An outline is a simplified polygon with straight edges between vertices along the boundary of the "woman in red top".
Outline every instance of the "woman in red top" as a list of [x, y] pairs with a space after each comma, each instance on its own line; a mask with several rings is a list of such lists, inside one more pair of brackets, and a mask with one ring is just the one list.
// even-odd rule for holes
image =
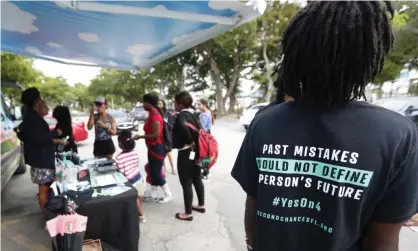
[[[167, 153], [164, 144], [164, 121], [162, 116], [162, 112], [158, 107], [158, 96], [150, 93], [143, 96], [143, 105], [145, 110], [148, 111], [148, 117], [144, 125], [144, 135], [137, 135], [133, 138], [137, 139], [144, 139], [148, 149], [148, 159], [151, 177], [151, 196], [143, 198], [146, 201], [153, 201], [162, 203], [166, 203], [172, 200], [172, 194], [166, 181], [162, 174], [163, 163]], [[158, 186], [160, 186], [164, 192], [164, 197], [159, 199], [157, 197]]]

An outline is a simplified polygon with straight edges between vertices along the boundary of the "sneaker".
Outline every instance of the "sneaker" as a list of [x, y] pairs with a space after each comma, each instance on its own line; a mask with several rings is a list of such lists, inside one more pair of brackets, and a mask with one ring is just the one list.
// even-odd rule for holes
[[172, 195], [166, 195], [162, 198], [160, 198], [158, 202], [161, 203], [166, 203], [170, 202], [173, 198]]
[[146, 220], [145, 216], [139, 216], [139, 222], [141, 223], [145, 223], [146, 221]]
[[153, 198], [150, 196], [146, 196], [148, 197], [143, 197], [143, 201], [146, 202], [158, 202], [158, 199], [157, 198]]

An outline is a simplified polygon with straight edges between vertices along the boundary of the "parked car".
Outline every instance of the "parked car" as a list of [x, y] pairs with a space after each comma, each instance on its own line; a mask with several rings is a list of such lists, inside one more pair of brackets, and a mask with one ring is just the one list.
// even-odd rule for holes
[[81, 116], [86, 114], [84, 113], [83, 112], [71, 109], [70, 112], [72, 116]]
[[113, 116], [115, 118], [117, 127], [117, 133], [118, 133], [123, 130], [136, 131], [138, 131], [139, 127], [139, 123], [137, 119], [136, 121], [135, 118], [129, 117], [127, 113], [120, 111], [114, 111], [108, 113]]
[[261, 103], [250, 107], [248, 109], [244, 110], [242, 116], [240, 117], [240, 121], [246, 130], [247, 129], [254, 117], [257, 112], [262, 108], [268, 105], [270, 103]]
[[418, 124], [418, 96], [412, 96], [408, 97], [400, 97], [384, 99], [377, 100], [374, 104], [393, 111], [398, 113], [404, 116], [409, 118]]
[[[83, 141], [87, 139], [88, 137], [88, 133], [86, 129], [85, 130], [85, 126], [84, 122], [73, 122], [72, 125], [73, 134], [75, 142], [78, 143]], [[54, 130], [57, 122], [56, 119], [49, 115], [46, 115], [45, 117], [44, 115], [44, 119], [48, 124], [51, 131]]]
[[148, 116], [148, 112], [144, 110], [143, 106], [137, 106], [133, 108], [132, 115], [135, 121], [139, 121], [140, 122], [145, 121]]
[[[3, 189], [14, 173], [15, 174], [20, 174], [26, 172], [26, 165], [23, 152], [23, 146], [18, 138], [16, 133], [14, 129], [21, 123], [22, 115], [20, 107], [16, 107], [13, 111], [8, 107], [4, 97], [1, 92], [1, 103], [0, 107], [1, 119], [1, 131], [0, 135], [1, 149], [1, 191]], [[17, 85], [13, 86], [13, 84], [2, 81], [2, 87], [12, 87], [16, 88], [20, 86]]]

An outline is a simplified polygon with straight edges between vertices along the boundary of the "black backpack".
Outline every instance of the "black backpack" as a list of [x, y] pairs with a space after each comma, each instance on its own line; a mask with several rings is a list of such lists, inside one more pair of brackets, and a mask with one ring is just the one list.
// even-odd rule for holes
[[163, 139], [164, 139], [163, 143], [165, 147], [166, 152], [171, 152], [172, 148], [172, 137], [171, 132], [173, 125], [169, 123], [172, 122], [172, 118], [170, 122], [169, 114], [166, 118], [165, 114], [163, 117], [164, 124], [163, 133]]

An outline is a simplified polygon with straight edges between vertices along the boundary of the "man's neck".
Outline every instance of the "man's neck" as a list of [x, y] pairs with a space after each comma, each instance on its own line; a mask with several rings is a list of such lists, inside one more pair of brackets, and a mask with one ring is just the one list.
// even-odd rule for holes
[[294, 100], [294, 98], [286, 94], [284, 96], [284, 100], [285, 102], [289, 102]]

